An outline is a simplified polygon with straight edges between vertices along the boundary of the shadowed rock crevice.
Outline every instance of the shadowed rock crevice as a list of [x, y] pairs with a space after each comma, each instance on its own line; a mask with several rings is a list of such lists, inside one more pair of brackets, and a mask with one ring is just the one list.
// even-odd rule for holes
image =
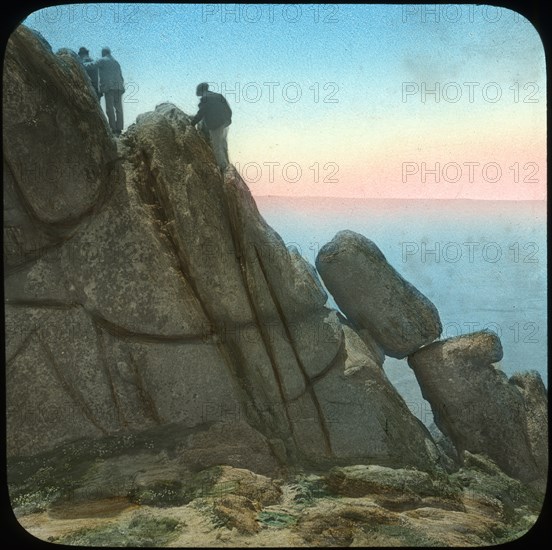
[[154, 400], [148, 391], [143, 379], [138, 361], [133, 356], [132, 352], [129, 349], [128, 355], [130, 364], [132, 365], [134, 372], [134, 381], [139, 393], [140, 402], [144, 404], [144, 407], [147, 414], [156, 424], [162, 424], [166, 422], [160, 417]]
[[8, 373], [10, 367], [14, 361], [18, 356], [23, 354], [26, 349], [27, 349], [32, 338], [37, 332], [39, 329], [38, 327], [34, 327], [34, 328], [30, 330], [28, 334], [17, 348], [9, 355], [7, 355], [6, 368], [6, 373]]
[[116, 337], [129, 341], [137, 341], [154, 343], [179, 344], [187, 343], [202, 344], [215, 344], [217, 340], [213, 333], [205, 332], [194, 334], [185, 333], [181, 334], [170, 334], [162, 335], [132, 331], [123, 326], [118, 325], [102, 317], [98, 311], [87, 309], [82, 303], [76, 302], [66, 302], [54, 300], [13, 300], [7, 299], [5, 304], [11, 307], [27, 308], [45, 308], [55, 310], [69, 310], [77, 308], [81, 308], [97, 325], [110, 334]]
[[239, 209], [228, 200], [228, 195], [226, 194], [223, 203], [228, 220], [232, 243], [241, 275], [241, 284], [246, 296], [249, 307], [253, 315], [254, 324], [261, 338], [271, 369], [278, 393], [279, 399], [283, 404], [283, 410], [287, 423], [284, 441], [289, 442], [288, 432], [294, 444], [292, 448], [288, 443], [286, 450], [288, 456], [293, 459], [301, 445], [297, 439], [293, 424], [293, 420], [288, 409], [285, 389], [278, 366], [277, 349], [275, 349], [271, 337], [260, 318], [261, 314], [256, 305], [249, 283], [249, 273], [247, 257], [243, 250], [243, 242], [238, 231], [241, 226]]
[[[225, 211], [229, 221], [229, 227], [236, 258], [238, 262], [241, 274], [241, 281], [248, 303], [253, 315], [255, 325], [261, 337], [277, 387], [279, 398], [283, 404], [283, 411], [285, 415], [287, 423], [287, 429], [294, 444], [293, 448], [290, 448], [288, 443], [286, 450], [288, 456], [293, 459], [296, 455], [300, 445], [297, 439], [293, 424], [293, 420], [288, 409], [287, 402], [288, 401], [277, 363], [277, 352], [274, 348], [270, 335], [265, 328], [260, 318], [260, 313], [257, 308], [250, 287], [248, 283], [249, 279], [247, 256], [244, 252], [243, 240], [240, 237], [239, 229], [242, 225], [240, 218], [240, 212], [236, 204], [230, 201], [226, 192], [224, 201]], [[288, 436], [283, 439], [289, 441]]]
[[33, 300], [11, 299], [7, 298], [5, 303], [11, 307], [32, 308], [40, 308], [63, 309], [72, 309], [78, 307], [82, 307], [82, 304], [75, 302], [67, 302], [60, 300]]
[[302, 397], [308, 392], [312, 392], [317, 381], [323, 379], [333, 368], [340, 368], [346, 360], [346, 344], [343, 340], [334, 357], [321, 372], [309, 378], [305, 385], [305, 388], [303, 392], [294, 398], [288, 400], [288, 403], [292, 403]]
[[[157, 222], [156, 226], [163, 235], [167, 237], [166, 242], [177, 259], [180, 271], [192, 291], [207, 322], [206, 328], [211, 334], [211, 339], [216, 345], [234, 380], [244, 382], [235, 384], [235, 390], [241, 396], [242, 406], [251, 414], [250, 421], [264, 432], [271, 429], [269, 424], [255, 411], [254, 398], [250, 391], [249, 373], [243, 366], [243, 355], [232, 339], [227, 337], [223, 322], [222, 327], [216, 311], [216, 303], [210, 303], [208, 295], [204, 298], [190, 267], [191, 262], [187, 248], [176, 228], [176, 217], [168, 190], [163, 179], [164, 175], [151, 160], [155, 153], [146, 151], [145, 145], [140, 147], [138, 154], [129, 156], [136, 175], [131, 182], [135, 182], [144, 203], [151, 207], [151, 213]], [[248, 302], [254, 317], [256, 313], [254, 305], [249, 294], [247, 285], [244, 281], [243, 287], [248, 298]], [[170, 137], [174, 142], [177, 131], [171, 125]], [[270, 359], [271, 350], [265, 339], [265, 351]], [[260, 332], [264, 336], [260, 323], [256, 320], [255, 324]], [[135, 142], [132, 135], [126, 140], [129, 145]], [[202, 212], [194, 211], [193, 216], [202, 216]], [[275, 378], [278, 384], [278, 370], [274, 369]], [[193, 203], [188, 203], [191, 209]], [[291, 423], [288, 429], [291, 431]], [[173, 117], [176, 121], [181, 120]]]
[[139, 332], [134, 332], [124, 327], [107, 320], [100, 316], [97, 312], [89, 311], [84, 308], [93, 320], [107, 332], [116, 337], [127, 341], [148, 342], [152, 343], [179, 344], [191, 343], [195, 344], [208, 343], [214, 343], [213, 337], [204, 333], [198, 334], [191, 334], [187, 333], [179, 334], [170, 334], [162, 335]]
[[304, 379], [306, 391], [314, 404], [322, 431], [324, 435], [324, 442], [327, 453], [330, 455], [332, 454], [330, 435], [327, 428], [325, 419], [322, 412], [318, 399], [314, 391], [310, 385], [310, 381], [297, 350], [293, 342], [293, 337], [285, 318], [285, 314], [271, 285], [261, 257], [257, 248], [255, 247], [256, 257], [269, 293], [278, 314], [279, 319], [285, 329], [287, 338], [298, 366]]
[[105, 374], [109, 384], [109, 389], [117, 415], [118, 421], [122, 427], [127, 427], [128, 423], [121, 406], [117, 390], [114, 383], [111, 367], [111, 362], [106, 350], [104, 335], [102, 330], [97, 321], [95, 322], [94, 327], [96, 334], [96, 338], [98, 345], [98, 351], [100, 358], [100, 362], [104, 369]]
[[58, 366], [54, 355], [48, 345], [40, 339], [39, 340], [40, 347], [43, 351], [47, 361], [56, 377], [65, 391], [71, 398], [74, 402], [76, 406], [89, 421], [93, 425], [103, 434], [106, 435], [107, 433], [106, 429], [102, 426], [99, 420], [94, 415], [88, 406], [79, 389], [75, 387]]
[[[55, 222], [43, 220], [40, 215], [23, 191], [25, 187], [19, 182], [17, 174], [22, 170], [13, 170], [8, 157], [4, 157], [4, 163], [8, 170], [8, 176], [18, 200], [37, 231], [54, 241], [49, 246], [43, 247], [47, 250], [70, 239], [75, 228], [89, 217], [98, 213], [121, 187], [115, 182], [120, 182], [122, 174], [120, 163], [121, 158], [115, 158], [107, 162], [107, 174], [103, 183], [97, 190], [96, 195], [92, 197], [90, 206], [76, 215], [69, 215], [59, 222]], [[35, 177], [41, 177], [38, 172]], [[67, 205], [68, 211], [71, 205]]]

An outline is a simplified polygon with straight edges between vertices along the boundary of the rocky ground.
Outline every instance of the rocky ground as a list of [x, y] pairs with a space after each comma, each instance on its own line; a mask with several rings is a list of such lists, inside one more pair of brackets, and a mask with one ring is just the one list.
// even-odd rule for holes
[[127, 437], [110, 446], [86, 443], [62, 447], [53, 453], [11, 463], [10, 493], [16, 517], [28, 532], [45, 541], [74, 545], [93, 546], [475, 546], [501, 543], [518, 538], [533, 526], [541, 510], [542, 494], [507, 476], [491, 460], [465, 452], [463, 467], [451, 474], [430, 474], [414, 469], [396, 469], [374, 465], [335, 467], [325, 472], [286, 471], [278, 479], [256, 474], [249, 470], [227, 466], [216, 466], [195, 472], [189, 471], [174, 450], [152, 451], [148, 443], [133, 441]]

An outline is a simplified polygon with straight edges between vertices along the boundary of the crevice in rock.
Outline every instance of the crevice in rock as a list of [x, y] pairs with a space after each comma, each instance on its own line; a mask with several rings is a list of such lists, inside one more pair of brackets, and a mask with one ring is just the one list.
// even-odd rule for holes
[[312, 386], [309, 386], [309, 378], [298, 352], [293, 342], [293, 338], [283, 310], [276, 294], [269, 281], [263, 262], [256, 246], [254, 244], [257, 259], [266, 285], [286, 333], [287, 338], [291, 348], [304, 379], [305, 384], [317, 411], [320, 426], [324, 435], [325, 446], [328, 454], [333, 455], [329, 431], [320, 404]]
[[203, 334], [186, 334], [162, 335], [133, 331], [106, 319], [96, 311], [87, 309], [82, 303], [76, 301], [72, 302], [66, 302], [58, 300], [23, 300], [19, 299], [15, 300], [5, 299], [6, 305], [17, 307], [49, 308], [52, 309], [69, 309], [81, 307], [88, 316], [104, 330], [113, 336], [129, 341], [148, 343], [181, 344], [215, 344], [216, 340], [213, 334], [201, 333]]
[[46, 358], [51, 367], [54, 374], [68, 395], [83, 414], [91, 423], [94, 426], [105, 435], [108, 433], [94, 415], [86, 403], [79, 390], [71, 384], [69, 380], [66, 378], [57, 364], [53, 354], [46, 342], [39, 338], [38, 340], [39, 344], [43, 350]]
[[[265, 435], [267, 431], [262, 429], [265, 425], [265, 421], [261, 416], [255, 405], [253, 394], [251, 388], [252, 382], [245, 369], [240, 366], [246, 361], [242, 355], [240, 348], [232, 342], [223, 343], [218, 341], [218, 350], [224, 362], [232, 373], [234, 385], [237, 389], [237, 394], [240, 399], [240, 403], [245, 409], [247, 418], [253, 427]], [[269, 402], [268, 396], [266, 399]]]
[[314, 385], [320, 380], [326, 376], [337, 364], [339, 364], [343, 356], [345, 349], [345, 341], [343, 340], [338, 349], [336, 353], [330, 362], [317, 374], [309, 378], [308, 382], [306, 383], [305, 388], [301, 393], [293, 398], [288, 400], [288, 403], [292, 403], [294, 402], [303, 396], [309, 391], [314, 389]]
[[[249, 419], [255, 428], [262, 433], [267, 434], [267, 428], [259, 415], [255, 419], [251, 415], [254, 408], [255, 399], [248, 388], [248, 376], [237, 353], [220, 333], [220, 329], [208, 306], [203, 300], [188, 267], [188, 261], [179, 243], [178, 236], [175, 232], [174, 225], [175, 216], [173, 212], [171, 203], [164, 188], [164, 184], [155, 176], [151, 168], [151, 163], [146, 152], [142, 149], [136, 156], [136, 160], [132, 162], [133, 166], [143, 174], [144, 182], [143, 186], [138, 186], [140, 197], [144, 203], [153, 208], [151, 212], [156, 218], [156, 225], [168, 244], [171, 252], [177, 260], [178, 267], [184, 279], [189, 285], [196, 300], [200, 310], [215, 333], [218, 348], [225, 363], [232, 374], [235, 389], [242, 403], [251, 403], [254, 407], [246, 407]], [[238, 381], [244, 382], [241, 386]], [[137, 166], [137, 162], [143, 166]]]
[[179, 334], [171, 335], [155, 334], [140, 332], [135, 332], [110, 321], [101, 316], [98, 312], [85, 309], [88, 315], [104, 330], [113, 336], [129, 341], [148, 343], [181, 344], [215, 344], [214, 339], [212, 335], [204, 334]]
[[62, 238], [55, 225], [50, 224], [42, 220], [26, 197], [12, 164], [5, 150], [3, 160], [11, 176], [14, 191], [25, 213], [26, 214], [36, 230], [40, 233], [46, 234], [49, 238], [58, 239]]
[[82, 304], [75, 302], [67, 302], [59, 300], [51, 299], [13, 299], [5, 298], [5, 304], [11, 307], [23, 307], [40, 308], [63, 309], [70, 309], [82, 306]]
[[104, 334], [100, 326], [95, 322], [93, 322], [98, 348], [99, 359], [109, 384], [110, 392], [117, 414], [119, 424], [124, 427], [128, 427], [128, 422], [123, 412], [114, 383], [109, 359], [106, 352], [104, 338]]
[[292, 420], [288, 409], [287, 402], [280, 373], [277, 364], [277, 358], [273, 348], [270, 342], [270, 336], [265, 329], [263, 324], [260, 319], [259, 314], [248, 283], [247, 272], [247, 259], [243, 252], [243, 247], [237, 231], [240, 226], [240, 218], [239, 211], [230, 208], [230, 201], [227, 193], [225, 193], [224, 207], [229, 221], [230, 233], [240, 268], [242, 283], [249, 305], [254, 317], [255, 325], [261, 336], [278, 389], [281, 401], [283, 404], [289, 429], [296, 446], [299, 447], [294, 430], [294, 424]]
[[151, 164], [146, 151], [142, 149], [137, 155], [137, 161], [142, 164], [141, 170], [145, 178], [144, 183], [136, 186], [138, 194], [144, 205], [148, 206], [149, 210], [158, 229], [162, 236], [166, 238], [174, 255], [179, 261], [178, 249], [177, 245], [171, 233], [167, 228], [168, 224], [174, 220], [174, 216], [169, 218], [165, 209], [162, 205], [159, 197], [156, 191], [159, 185], [155, 177], [150, 168]]
[[31, 330], [20, 345], [8, 359], [7, 357], [6, 366], [8, 369], [13, 363], [20, 353], [24, 352], [29, 345], [32, 337], [39, 329], [38, 325], [36, 327]]
[[142, 403], [144, 403], [146, 410], [149, 414], [150, 418], [158, 425], [163, 424], [163, 421], [159, 414], [153, 398], [147, 390], [142, 377], [139, 366], [133, 356], [131, 351], [128, 350], [129, 361], [134, 370], [135, 385], [138, 390]]
[[166, 195], [163, 191], [161, 182], [155, 177], [151, 169], [151, 165], [146, 153], [143, 149], [138, 156], [138, 160], [143, 163], [143, 170], [145, 178], [145, 183], [139, 190], [141, 198], [145, 204], [153, 208], [153, 212], [158, 229], [168, 242], [172, 253], [176, 259], [180, 270], [185, 280], [190, 287], [199, 308], [202, 313], [212, 326], [216, 326], [207, 306], [203, 301], [188, 267], [188, 263], [183, 251], [179, 248], [177, 239], [173, 238], [173, 230], [170, 231], [175, 219], [170, 203], [168, 199], [162, 200], [161, 195]]
[[[49, 223], [42, 220], [28, 200], [23, 190], [10, 161], [4, 151], [4, 162], [11, 175], [14, 191], [24, 211], [35, 230], [41, 235], [54, 242], [44, 244], [35, 249], [26, 251], [16, 264], [6, 265], [6, 275], [10, 275], [23, 269], [28, 265], [35, 262], [50, 251], [60, 248], [74, 237], [83, 221], [90, 219], [102, 211], [117, 192], [124, 192], [124, 173], [120, 167], [121, 158], [117, 157], [107, 162], [106, 167], [106, 173], [103, 177], [90, 207], [76, 215], [55, 223]], [[112, 171], [118, 170], [123, 179], [113, 186], [114, 180], [118, 178]]]

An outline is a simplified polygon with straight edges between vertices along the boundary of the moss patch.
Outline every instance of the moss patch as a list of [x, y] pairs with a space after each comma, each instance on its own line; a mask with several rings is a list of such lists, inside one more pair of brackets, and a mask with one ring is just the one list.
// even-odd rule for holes
[[293, 500], [295, 503], [306, 506], [312, 506], [321, 498], [331, 498], [336, 496], [329, 486], [326, 484], [324, 479], [315, 475], [300, 474], [295, 477], [291, 486], [295, 493]]
[[411, 528], [399, 525], [376, 525], [378, 526], [364, 527], [362, 529], [368, 536], [376, 536], [381, 540], [380, 538], [392, 540], [394, 545], [398, 546], [421, 547], [426, 547], [439, 545], [436, 541]]
[[266, 526], [276, 528], [284, 528], [297, 523], [298, 519], [296, 516], [282, 512], [263, 511], [258, 514], [257, 518], [260, 523]]
[[169, 481], [158, 481], [142, 487], [133, 486], [128, 495], [130, 501], [142, 505], [146, 505], [160, 507], [165, 507], [178, 506], [186, 504], [191, 500], [190, 495], [185, 491], [181, 482], [177, 480]]
[[81, 529], [60, 538], [49, 540], [54, 543], [84, 546], [151, 547], [164, 546], [177, 535], [184, 525], [176, 519], [167, 517], [157, 518], [144, 513], [135, 514], [128, 522], [117, 525], [110, 525], [88, 529]]

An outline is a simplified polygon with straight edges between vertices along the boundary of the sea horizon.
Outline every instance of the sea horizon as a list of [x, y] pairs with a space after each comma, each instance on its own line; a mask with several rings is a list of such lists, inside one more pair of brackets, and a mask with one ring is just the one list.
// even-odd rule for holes
[[[546, 201], [534, 200], [527, 201], [456, 199], [391, 199], [336, 197], [255, 196], [260, 213], [281, 237], [287, 247], [295, 247], [308, 262], [314, 265], [319, 250], [341, 230], [353, 230], [373, 241], [396, 270], [434, 303], [439, 312], [443, 328], [440, 340], [486, 329], [499, 334], [505, 355], [498, 366], [509, 376], [518, 371], [537, 370], [547, 386], [547, 292]], [[404, 360], [385, 357], [384, 370], [415, 414], [429, 425], [432, 419], [430, 406], [422, 397], [413, 373]], [[340, 310], [329, 292], [326, 306]]]

